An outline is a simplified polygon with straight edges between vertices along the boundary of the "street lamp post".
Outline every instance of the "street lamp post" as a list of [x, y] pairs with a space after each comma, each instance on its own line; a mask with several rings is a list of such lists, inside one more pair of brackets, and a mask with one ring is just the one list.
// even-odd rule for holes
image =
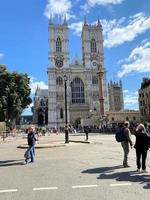
[[3, 142], [5, 139], [7, 128], [7, 109], [5, 108], [3, 109], [4, 115], [5, 127], [3, 133]]
[[67, 109], [67, 77], [68, 76], [64, 75], [64, 80], [65, 94], [65, 143], [69, 143], [69, 139], [68, 128], [68, 122]]
[[[8, 117], [7, 119], [8, 115], [8, 95], [9, 89], [8, 85], [7, 85], [4, 92], [2, 92], [6, 95], [4, 96], [2, 96], [2, 100], [3, 110], [4, 117], [5, 127], [3, 133], [3, 140], [4, 142], [5, 138], [7, 131], [7, 125]], [[0, 76], [3, 75], [4, 69], [2, 68], [4, 67], [0, 68]]]
[[3, 142], [4, 140], [4, 139], [7, 135], [7, 129], [8, 115], [8, 100], [9, 96], [8, 98], [9, 91], [9, 87], [7, 85], [5, 91], [6, 96], [4, 96], [4, 106], [3, 110], [4, 114], [5, 128], [5, 136], [3, 133]]

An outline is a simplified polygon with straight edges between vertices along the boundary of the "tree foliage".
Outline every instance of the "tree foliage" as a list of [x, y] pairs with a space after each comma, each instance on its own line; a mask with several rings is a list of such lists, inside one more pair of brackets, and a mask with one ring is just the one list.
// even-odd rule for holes
[[30, 97], [31, 90], [29, 86], [30, 79], [27, 74], [19, 73], [15, 72], [11, 73], [7, 71], [6, 67], [4, 65], [0, 65], [0, 121], [4, 121], [5, 120], [7, 121], [19, 118], [22, 112], [32, 101]]

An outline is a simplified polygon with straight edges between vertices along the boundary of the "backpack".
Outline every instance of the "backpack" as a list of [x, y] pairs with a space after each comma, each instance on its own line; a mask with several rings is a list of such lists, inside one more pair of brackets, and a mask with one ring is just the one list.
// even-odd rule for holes
[[125, 141], [126, 138], [124, 133], [124, 129], [122, 128], [118, 128], [115, 134], [115, 138], [117, 142], [121, 142]]

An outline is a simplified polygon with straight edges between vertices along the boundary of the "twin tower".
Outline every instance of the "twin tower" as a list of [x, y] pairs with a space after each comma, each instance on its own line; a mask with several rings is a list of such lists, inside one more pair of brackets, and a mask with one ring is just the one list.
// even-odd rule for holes
[[[97, 112], [97, 114], [101, 115], [100, 106], [100, 99], [103, 100], [104, 106], [104, 112], [108, 110], [108, 101], [106, 75], [106, 71], [104, 65], [103, 39], [102, 34], [102, 27], [98, 18], [96, 25], [88, 25], [85, 19], [82, 28], [81, 38], [82, 42], [82, 62], [76, 55], [73, 63], [70, 63], [69, 42], [69, 30], [67, 22], [65, 17], [62, 24], [54, 24], [52, 18], [51, 18], [49, 22], [49, 34], [48, 71], [48, 126], [51, 128], [57, 128], [64, 127], [65, 123], [64, 82], [64, 74], [67, 78], [67, 105], [68, 123], [77, 126], [80, 122], [82, 118], [86, 118], [93, 112]], [[99, 71], [102, 70], [103, 72], [102, 82], [100, 83], [99, 76]], [[100, 85], [102, 83], [101, 87], [102, 91], [100, 91]], [[102, 96], [100, 98], [100, 92], [102, 92]], [[77, 48], [75, 51], [78, 52]]]

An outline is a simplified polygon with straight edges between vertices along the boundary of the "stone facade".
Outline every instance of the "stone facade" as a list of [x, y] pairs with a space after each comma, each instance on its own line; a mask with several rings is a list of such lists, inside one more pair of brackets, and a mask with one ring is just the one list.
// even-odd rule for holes
[[139, 107], [141, 119], [142, 122], [150, 122], [150, 79], [148, 78], [143, 78], [143, 80], [141, 84], [141, 87], [138, 92], [139, 92], [138, 101], [139, 99]]
[[102, 27], [99, 20], [96, 25], [88, 25], [85, 20], [83, 25], [81, 37], [82, 43], [82, 61], [80, 61], [76, 55], [73, 62], [70, 65], [69, 60], [70, 56], [69, 51], [68, 26], [65, 18], [63, 24], [54, 24], [51, 17], [49, 25], [49, 50], [48, 57], [49, 61], [48, 70], [48, 124], [49, 128], [57, 127], [64, 127], [65, 123], [65, 106], [64, 97], [65, 93], [64, 88], [64, 75], [67, 76], [67, 109], [68, 123], [75, 124], [80, 121], [81, 118], [85, 118], [91, 110], [96, 110], [100, 114], [99, 80], [97, 72], [98, 72], [100, 67], [104, 72], [102, 83], [103, 94], [104, 100], [104, 112], [108, 111], [108, 97], [107, 93], [106, 70], [104, 64], [103, 40], [102, 35]]
[[110, 81], [112, 82], [108, 83], [108, 87], [109, 101], [109, 111], [118, 111], [123, 109], [124, 108], [123, 95], [123, 91], [122, 84], [121, 80], [118, 84], [118, 82], [114, 82]]
[[118, 111], [111, 111], [113, 112], [109, 111], [110, 112], [106, 113], [107, 115], [107, 119], [110, 124], [114, 124], [123, 123], [126, 121], [130, 121], [128, 122], [133, 123], [135, 124], [140, 122], [140, 115], [139, 111], [133, 110], [122, 110]]
[[33, 115], [33, 122], [34, 124], [38, 124], [39, 126], [42, 125], [40, 126], [47, 125], [48, 123], [48, 89], [40, 89], [38, 86], [35, 93], [35, 95], [32, 109]]

